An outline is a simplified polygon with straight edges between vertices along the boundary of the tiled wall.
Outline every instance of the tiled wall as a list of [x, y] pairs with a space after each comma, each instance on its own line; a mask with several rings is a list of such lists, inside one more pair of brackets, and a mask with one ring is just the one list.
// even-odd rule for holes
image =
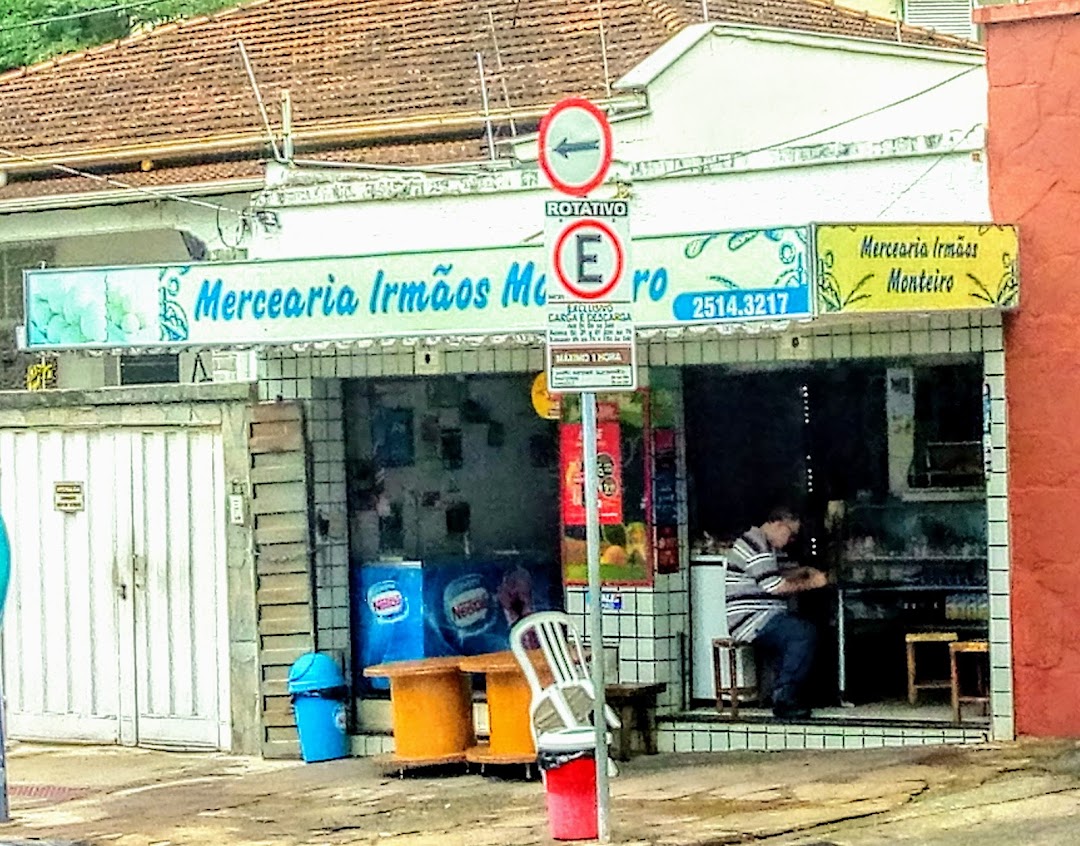
[[[646, 367], [728, 363], [741, 364], [984, 353], [985, 371], [991, 399], [991, 471], [989, 483], [991, 689], [994, 738], [1007, 739], [1013, 736], [1012, 682], [1010, 644], [1004, 356], [1000, 314], [988, 313], [880, 320], [830, 326], [821, 321], [767, 332], [724, 334], [712, 329], [654, 333], [639, 344], [639, 362]], [[348, 570], [340, 379], [359, 377], [413, 376], [418, 347], [397, 344], [271, 353], [259, 364], [261, 396], [310, 399], [310, 426], [315, 466], [315, 506], [331, 529], [318, 543], [317, 568], [319, 648], [348, 651]], [[604, 612], [603, 639], [617, 645], [619, 681], [664, 681], [669, 687], [661, 701], [662, 710], [673, 711], [684, 704], [679, 667], [689, 643], [688, 581], [685, 565], [679, 574], [658, 576], [654, 587], [611, 589], [622, 596], [622, 609]], [[445, 348], [440, 352], [443, 373], [539, 372], [545, 366], [542, 347], [505, 346]], [[566, 591], [567, 609], [585, 627], [585, 590], [572, 587]], [[685, 518], [685, 483], [680, 479], [682, 517], [682, 562], [688, 558]]]
[[963, 727], [949, 728], [894, 728], [851, 725], [841, 725], [721, 724], [680, 720], [659, 725], [658, 745], [661, 752], [718, 752], [744, 750], [822, 749], [865, 749], [886, 747], [978, 743], [987, 741], [987, 730]]

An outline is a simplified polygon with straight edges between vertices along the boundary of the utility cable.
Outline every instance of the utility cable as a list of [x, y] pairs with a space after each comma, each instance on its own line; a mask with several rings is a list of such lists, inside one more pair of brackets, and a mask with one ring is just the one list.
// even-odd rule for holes
[[[793, 144], [827, 132], [906, 103], [932, 92], [974, 71], [983, 69], [983, 65], [975, 65], [919, 91], [862, 113], [845, 119], [831, 125], [759, 147], [747, 150], [721, 154], [723, 157], [734, 159], [789, 146]], [[703, 165], [692, 165], [666, 172], [664, 177], [671, 177], [690, 171], [700, 170]]]
[[142, 1], [83, 10], [78, 12], [0, 25], [0, 34], [23, 29], [80, 19], [104, 13], [123, 12], [159, 5], [169, 0], [142, 0]]
[[76, 169], [56, 162], [47, 162], [35, 157], [24, 155], [0, 146], [0, 155], [44, 166], [70, 176], [80, 177], [125, 190], [129, 190], [156, 199], [173, 201], [220, 212], [227, 212], [242, 219], [246, 218], [246, 214], [223, 205], [130, 184], [114, 178]]
[[919, 184], [939, 165], [950, 155], [978, 128], [983, 124], [977, 122], [960, 138], [950, 145], [949, 149], [938, 155], [927, 169], [917, 177], [891, 200], [877, 215], [878, 220], [891, 208]]

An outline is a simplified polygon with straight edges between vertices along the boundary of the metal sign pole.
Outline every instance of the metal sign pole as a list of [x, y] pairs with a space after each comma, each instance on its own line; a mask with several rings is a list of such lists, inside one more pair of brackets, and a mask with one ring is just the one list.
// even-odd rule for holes
[[598, 435], [596, 395], [590, 391], [581, 395], [583, 460], [586, 515], [587, 563], [589, 605], [588, 632], [592, 655], [591, 659], [592, 677], [595, 694], [594, 707], [598, 840], [605, 843], [610, 841], [608, 820], [610, 800], [610, 788], [608, 774], [608, 752], [606, 710], [606, 694], [602, 632], [599, 505], [598, 494], [597, 439]]
[[6, 735], [4, 721], [5, 700], [3, 685], [3, 673], [0, 669], [0, 823], [10, 822], [10, 811], [8, 791], [8, 784], [6, 766]]

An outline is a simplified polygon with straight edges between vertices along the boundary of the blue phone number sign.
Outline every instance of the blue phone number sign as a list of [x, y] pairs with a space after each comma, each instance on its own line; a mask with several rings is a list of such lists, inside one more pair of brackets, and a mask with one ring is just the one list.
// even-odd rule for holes
[[735, 289], [722, 291], [685, 293], [678, 295], [673, 302], [673, 313], [676, 320], [688, 322], [727, 322], [792, 317], [811, 317], [809, 290], [807, 286], [784, 288], [754, 289]]

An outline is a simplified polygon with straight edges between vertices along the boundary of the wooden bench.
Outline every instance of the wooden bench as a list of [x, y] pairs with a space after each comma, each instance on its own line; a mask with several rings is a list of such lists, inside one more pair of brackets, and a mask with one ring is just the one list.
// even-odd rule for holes
[[632, 737], [635, 730], [641, 732], [645, 754], [657, 754], [656, 718], [657, 696], [666, 689], [666, 683], [621, 683], [605, 685], [607, 703], [617, 712], [622, 726], [617, 730], [612, 752], [616, 760], [625, 761], [630, 759], [632, 752]]

